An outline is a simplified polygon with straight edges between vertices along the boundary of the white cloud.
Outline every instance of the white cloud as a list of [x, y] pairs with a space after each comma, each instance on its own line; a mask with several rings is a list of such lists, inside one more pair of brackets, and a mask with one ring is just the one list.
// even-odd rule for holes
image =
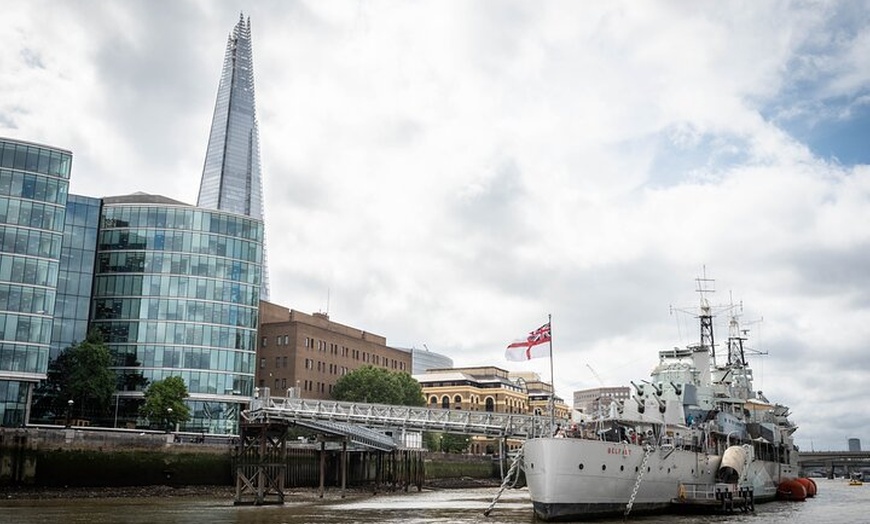
[[[868, 338], [868, 209], [870, 174], [866, 165], [844, 166], [818, 157], [771, 118], [808, 119], [827, 110], [830, 97], [866, 100], [868, 79], [862, 59], [868, 40], [866, 5], [845, 3], [757, 4], [464, 2], [164, 2], [18, 2], [6, 9], [8, 29], [0, 38], [0, 134], [69, 148], [75, 153], [72, 191], [95, 196], [145, 191], [194, 202], [226, 38], [242, 8], [252, 20], [273, 300], [304, 311], [330, 310], [333, 320], [385, 335], [393, 346], [426, 346], [449, 355], [460, 365], [491, 363], [549, 374], [547, 361], [508, 365], [502, 358], [504, 344], [553, 315], [559, 394], [598, 384], [586, 363], [612, 384], [646, 377], [659, 350], [696, 340], [696, 326], [676, 323], [668, 306], [692, 307], [693, 281], [705, 263], [719, 284], [719, 301], [744, 300], [769, 355], [760, 362], [767, 396], [792, 404], [803, 446], [845, 448], [844, 435], [869, 438], [870, 426], [840, 427], [830, 390], [850, 386], [853, 396], [867, 380], [863, 344]], [[824, 372], [789, 361], [794, 354], [828, 365]]]

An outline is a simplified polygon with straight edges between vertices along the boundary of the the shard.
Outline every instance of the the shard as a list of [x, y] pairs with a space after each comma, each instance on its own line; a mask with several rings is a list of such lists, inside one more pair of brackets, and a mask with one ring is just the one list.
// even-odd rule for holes
[[[258, 126], [256, 117], [250, 21], [241, 16], [229, 37], [213, 117], [197, 203], [198, 207], [221, 210], [264, 219], [262, 180], [260, 158]], [[269, 291], [267, 272], [264, 252], [263, 275], [261, 298], [268, 299]]]

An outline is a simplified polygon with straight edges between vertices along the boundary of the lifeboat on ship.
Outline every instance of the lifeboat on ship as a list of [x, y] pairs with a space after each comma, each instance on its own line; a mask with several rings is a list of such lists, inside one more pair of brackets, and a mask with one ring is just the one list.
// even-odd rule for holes
[[807, 497], [807, 491], [803, 484], [797, 479], [783, 479], [777, 488], [776, 497], [781, 500], [796, 501], [804, 501]]

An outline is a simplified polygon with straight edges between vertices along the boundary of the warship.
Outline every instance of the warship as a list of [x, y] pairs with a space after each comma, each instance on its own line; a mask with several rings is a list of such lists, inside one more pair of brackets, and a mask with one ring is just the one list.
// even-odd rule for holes
[[576, 419], [553, 435], [529, 439], [524, 445], [520, 457], [535, 515], [544, 521], [581, 520], [634, 513], [673, 512], [680, 510], [753, 510], [755, 504], [779, 498], [803, 499], [816, 489], [809, 479], [798, 479], [798, 451], [792, 436], [797, 427], [789, 421], [789, 409], [753, 389], [753, 374], [746, 360], [748, 330], [741, 330], [737, 306], [728, 308], [729, 335], [718, 365], [713, 330], [714, 313], [700, 284], [700, 343], [658, 352], [659, 360], [647, 380], [632, 383], [632, 395], [623, 401], [614, 401], [600, 412]]

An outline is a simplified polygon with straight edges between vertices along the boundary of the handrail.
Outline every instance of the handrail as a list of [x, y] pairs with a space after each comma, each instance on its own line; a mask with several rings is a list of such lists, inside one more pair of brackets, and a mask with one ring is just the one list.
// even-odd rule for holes
[[460, 410], [432, 409], [421, 407], [358, 403], [294, 398], [271, 397], [252, 399], [250, 409], [243, 411], [242, 417], [249, 422], [274, 420], [296, 421], [303, 420], [340, 422], [375, 427], [401, 428], [410, 430], [431, 431], [495, 437], [529, 438], [551, 435], [549, 417]]

